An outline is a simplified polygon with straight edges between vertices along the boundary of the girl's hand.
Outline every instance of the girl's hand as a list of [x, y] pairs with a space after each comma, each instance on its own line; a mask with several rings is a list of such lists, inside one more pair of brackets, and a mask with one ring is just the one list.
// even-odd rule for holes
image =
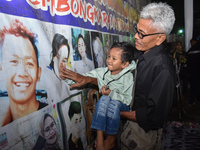
[[101, 89], [102, 96], [103, 95], [109, 95], [111, 91], [108, 86], [104, 85]]
[[97, 80], [96, 78], [88, 77], [84, 76], [80, 74], [70, 70], [65, 67], [62, 62], [60, 63], [59, 64], [59, 74], [62, 79], [65, 80], [68, 78], [73, 80], [77, 83], [71, 85], [70, 87], [71, 89], [74, 88], [78, 88], [83, 86], [87, 84], [87, 83], [91, 83], [95, 85], [97, 85]]

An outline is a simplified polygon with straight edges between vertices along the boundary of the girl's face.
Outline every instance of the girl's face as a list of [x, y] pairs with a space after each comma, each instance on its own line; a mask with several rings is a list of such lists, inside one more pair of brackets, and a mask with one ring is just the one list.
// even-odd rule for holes
[[99, 38], [98, 38], [94, 41], [93, 42], [93, 48], [95, 56], [95, 60], [98, 64], [98, 67], [102, 67], [105, 66], [105, 55], [103, 49], [102, 44]]
[[78, 48], [79, 54], [80, 54], [82, 58], [86, 56], [86, 47], [83, 39], [81, 38], [79, 38], [78, 43]]
[[68, 47], [66, 45], [62, 45], [64, 46], [61, 46], [58, 52], [57, 57], [59, 57], [59, 62], [65, 63], [67, 65], [68, 58], [69, 54], [68, 51], [69, 53]]
[[47, 143], [50, 144], [55, 144], [57, 141], [58, 134], [57, 129], [55, 122], [51, 117], [47, 117], [44, 122], [44, 136], [45, 138]]
[[126, 67], [126, 63], [127, 63], [129, 62], [123, 63], [122, 62], [122, 57], [121, 59], [122, 50], [118, 48], [112, 48], [108, 54], [107, 61], [106, 60], [108, 68], [111, 72], [112, 75], [115, 75], [119, 73], [122, 69]]
[[57, 77], [60, 78], [59, 75], [59, 63], [62, 62], [64, 66], [68, 66], [67, 65], [69, 54], [68, 47], [66, 45], [62, 45], [60, 48], [56, 57], [54, 57], [54, 70]]

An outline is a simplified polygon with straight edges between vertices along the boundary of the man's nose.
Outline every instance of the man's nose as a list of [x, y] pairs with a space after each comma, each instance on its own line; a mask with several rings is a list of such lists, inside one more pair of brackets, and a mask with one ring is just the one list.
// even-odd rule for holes
[[137, 31], [134, 36], [136, 40], [137, 39], [139, 38], [138, 33]]
[[28, 72], [27, 74], [27, 68], [23, 62], [21, 61], [20, 61], [17, 68], [16, 67], [17, 70], [16, 71], [18, 75], [23, 76], [27, 76]]

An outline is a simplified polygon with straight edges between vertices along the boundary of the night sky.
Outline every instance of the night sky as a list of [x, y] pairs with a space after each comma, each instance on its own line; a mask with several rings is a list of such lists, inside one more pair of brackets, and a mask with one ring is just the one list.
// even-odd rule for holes
[[[152, 2], [160, 2], [158, 1], [169, 3], [167, 4], [171, 5], [174, 10], [176, 19], [174, 27], [171, 33], [176, 33], [174, 34], [178, 33], [179, 28], [180, 29], [184, 29], [184, 0], [152, 0]], [[194, 24], [193, 22], [194, 26], [193, 33], [195, 38], [199, 36], [200, 36], [200, 0], [193, 0], [194, 4], [193, 3], [194, 9]]]

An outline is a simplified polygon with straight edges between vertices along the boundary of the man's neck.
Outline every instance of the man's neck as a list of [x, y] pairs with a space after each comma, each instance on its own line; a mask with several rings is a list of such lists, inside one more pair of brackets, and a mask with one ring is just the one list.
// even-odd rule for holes
[[34, 100], [30, 100], [29, 102], [22, 104], [17, 103], [12, 101], [10, 101], [10, 108], [13, 121], [14, 120], [18, 119], [19, 118], [23, 117], [29, 114], [38, 110], [39, 106], [39, 102], [35, 99]]

